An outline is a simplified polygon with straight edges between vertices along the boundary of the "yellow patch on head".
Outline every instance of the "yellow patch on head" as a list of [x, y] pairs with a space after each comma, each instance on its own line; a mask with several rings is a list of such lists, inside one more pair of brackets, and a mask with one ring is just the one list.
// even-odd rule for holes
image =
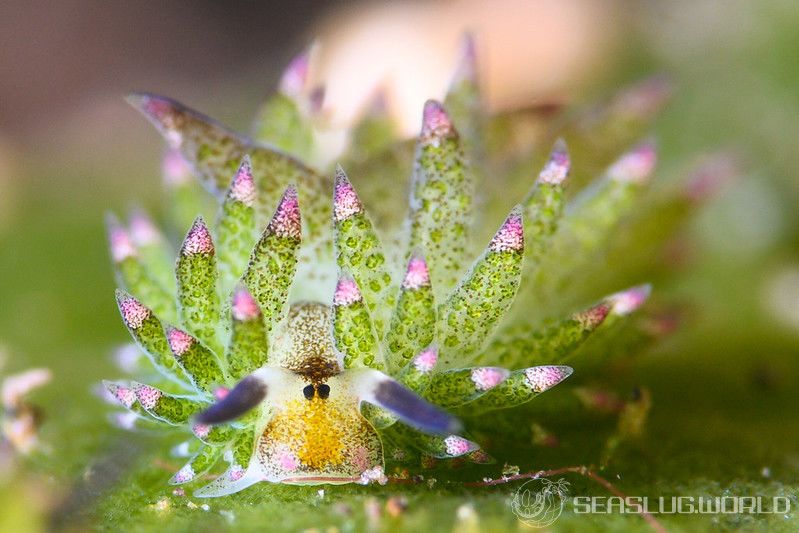
[[310, 400], [300, 399], [290, 401], [269, 423], [264, 433], [268, 439], [286, 444], [306, 468], [319, 470], [340, 465], [345, 461], [342, 428], [351, 427], [352, 423], [349, 416], [334, 402], [315, 397]]

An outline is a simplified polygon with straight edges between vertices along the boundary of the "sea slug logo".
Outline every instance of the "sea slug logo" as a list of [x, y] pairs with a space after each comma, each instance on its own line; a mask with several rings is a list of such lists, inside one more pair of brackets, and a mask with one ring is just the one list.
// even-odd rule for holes
[[517, 489], [511, 502], [511, 508], [514, 514], [525, 524], [532, 527], [542, 528], [552, 524], [558, 519], [562, 512], [567, 499], [569, 483], [563, 478], [555, 482], [542, 478], [529, 480]]

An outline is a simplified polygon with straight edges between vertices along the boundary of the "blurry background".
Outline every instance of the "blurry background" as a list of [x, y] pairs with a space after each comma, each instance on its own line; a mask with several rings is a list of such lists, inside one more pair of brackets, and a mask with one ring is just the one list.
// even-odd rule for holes
[[[121, 96], [134, 89], [166, 94], [246, 132], [254, 110], [275, 85], [284, 64], [313, 40], [317, 43], [315, 82], [327, 86], [324, 110], [333, 130], [345, 128], [381, 83], [387, 90], [390, 108], [408, 134], [416, 128], [422, 101], [444, 93], [463, 30], [474, 31], [481, 46], [481, 70], [492, 110], [539, 104], [589, 102], [641, 77], [665, 71], [675, 82], [675, 99], [654, 127], [662, 153], [662, 169], [682, 168], [699, 153], [731, 147], [744, 163], [745, 173], [695, 219], [690, 230], [701, 250], [670, 289], [692, 302], [691, 324], [639, 370], [642, 379], [673, 376], [655, 395], [654, 424], [658, 422], [658, 400], [680, 395], [679, 412], [701, 406], [710, 411], [727, 409], [721, 420], [696, 424], [718, 424], [723, 440], [756, 456], [744, 466], [782, 468], [786, 477], [799, 475], [799, 421], [795, 415], [799, 338], [799, 179], [799, 97], [799, 10], [793, 1], [604, 2], [585, 0], [552, 1], [344, 2], [228, 2], [206, 1], [141, 2], [61, 1], [0, 3], [0, 343], [10, 355], [5, 372], [34, 365], [51, 367], [56, 381], [35, 396], [45, 411], [44, 440], [50, 442], [50, 457], [30, 467], [67, 510], [82, 509], [101, 494], [70, 493], [71, 481], [87, 476], [88, 458], [104, 452], [118, 435], [87, 435], [79, 428], [98, 427], [105, 408], [90, 397], [90, 385], [113, 372], [108, 351], [126, 338], [113, 301], [113, 280], [104, 242], [103, 213], [139, 204], [159, 214], [161, 139]], [[692, 434], [667, 443], [678, 454], [701, 438]], [[665, 433], [674, 410], [664, 410], [660, 421]], [[754, 424], [744, 438], [739, 425]]]

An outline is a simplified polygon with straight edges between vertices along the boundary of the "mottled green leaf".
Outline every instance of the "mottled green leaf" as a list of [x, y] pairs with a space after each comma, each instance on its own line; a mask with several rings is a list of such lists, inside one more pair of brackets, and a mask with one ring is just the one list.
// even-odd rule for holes
[[208, 348], [204, 346], [201, 342], [184, 331], [173, 327], [166, 327], [166, 335], [170, 348], [176, 360], [195, 387], [199, 390], [211, 393], [218, 387], [225, 384], [225, 377], [216, 355]]
[[247, 265], [250, 254], [257, 238], [255, 205], [257, 193], [252, 175], [251, 164], [246, 155], [231, 182], [217, 218], [217, 249], [219, 264], [220, 281], [222, 286], [221, 295], [226, 296], [242, 275]]
[[341, 167], [336, 168], [333, 205], [336, 256], [339, 268], [348, 271], [358, 284], [378, 335], [382, 336], [387, 318], [385, 309], [390, 309], [393, 303], [393, 297], [390, 293], [391, 279], [386, 263], [386, 258], [381, 242], [352, 185]]
[[464, 266], [472, 218], [474, 183], [462, 153], [459, 136], [446, 112], [440, 103], [431, 100], [425, 104], [422, 128], [416, 147], [415, 161], [411, 182], [409, 225], [410, 229], [409, 250], [418, 250], [426, 255], [436, 296], [441, 297], [456, 284]]
[[447, 367], [457, 367], [470, 360], [474, 352], [483, 345], [513, 301], [520, 282], [524, 248], [524, 236], [521, 206], [517, 206], [510, 213], [485, 250], [449, 297], [439, 308], [440, 337], [443, 364]]
[[221, 350], [217, 332], [220, 315], [220, 307], [217, 287], [218, 275], [214, 244], [210, 233], [202, 218], [198, 217], [184, 239], [176, 265], [176, 275], [178, 291], [178, 299], [181, 321], [190, 332], [216, 352]]
[[233, 293], [231, 308], [232, 324], [230, 341], [227, 352], [228, 372], [231, 378], [237, 381], [265, 364], [268, 358], [268, 342], [261, 312], [256, 301], [245, 287], [240, 286]]
[[377, 406], [365, 402], [360, 405], [361, 413], [375, 429], [382, 430], [394, 424], [398, 421], [398, 417], [390, 412]]
[[[435, 344], [427, 347], [409, 362], [398, 373], [397, 380], [411, 390], [423, 397], [434, 376], [434, 371], [438, 358], [438, 351]], [[376, 429], [384, 429], [398, 421], [398, 417], [392, 413], [369, 403], [363, 403], [361, 407], [362, 412]]]
[[426, 434], [415, 430], [403, 424], [394, 424], [385, 431], [387, 438], [408, 448], [418, 450], [432, 457], [439, 458], [452, 458], [465, 455], [479, 449], [479, 445], [463, 437], [457, 435], [439, 436]]
[[122, 382], [113, 382], [104, 380], [103, 385], [109, 395], [117, 404], [122, 406], [131, 412], [140, 415], [146, 414], [145, 410], [138, 402], [134, 389], [130, 384]]
[[501, 383], [477, 399], [467, 407], [470, 413], [477, 413], [492, 410], [510, 408], [527, 402], [558, 384], [570, 376], [573, 370], [567, 366], [551, 366], [538, 366], [514, 371]]
[[296, 190], [290, 186], [285, 191], [271, 220], [252, 251], [248, 265], [242, 278], [243, 283], [257, 301], [262, 313], [267, 334], [282, 317], [287, 303], [288, 293], [293, 281], [297, 266], [297, 256], [301, 241], [301, 220]]
[[425, 397], [440, 407], [449, 408], [457, 406], [473, 401], [500, 384], [509, 376], [510, 372], [506, 369], [495, 367], [475, 367], [447, 371], [433, 375], [431, 383], [425, 392]]
[[525, 325], [503, 335], [487, 346], [478, 358], [478, 362], [498, 364], [511, 368], [549, 363], [557, 364], [566, 362], [574, 353], [605, 320], [612, 307], [610, 301], [603, 301], [585, 310], [575, 313], [564, 319], [550, 323], [534, 330]]
[[363, 367], [363, 366], [382, 370], [384, 366], [374, 327], [357, 282], [347, 274], [342, 274], [338, 280], [333, 299], [333, 333], [335, 345], [338, 351], [342, 353], [344, 358], [344, 368]]
[[239, 480], [245, 473], [248, 467], [254, 452], [256, 439], [256, 433], [253, 427], [246, 427], [240, 429], [236, 434], [234, 441], [231, 443], [229, 453], [224, 457], [229, 463], [228, 469], [212, 483], [198, 490], [195, 494], [202, 496], [203, 492], [209, 490], [222, 484]]
[[538, 263], [549, 247], [550, 239], [556, 230], [564, 209], [564, 182], [568, 175], [570, 166], [569, 158], [565, 142], [559, 140], [555, 145], [547, 162], [541, 171], [534, 185], [522, 203], [523, 211], [525, 242], [525, 271], [530, 272]]
[[385, 336], [385, 343], [389, 354], [388, 367], [393, 370], [404, 368], [410, 359], [433, 341], [435, 336], [436, 313], [433, 293], [427, 264], [421, 255], [413, 254], [409, 260], [405, 275], [401, 286], [397, 304], [390, 322], [389, 328]]
[[326, 200], [326, 191], [330, 190], [330, 181], [292, 157], [270, 147], [257, 144], [236, 134], [211, 119], [168, 98], [147, 94], [135, 94], [128, 97], [129, 102], [146, 116], [162, 134], [171, 148], [179, 150], [203, 185], [219, 198], [223, 198], [228, 188], [230, 178], [236, 171], [243, 157], [249, 155], [258, 192], [257, 208], [263, 219], [267, 219], [286, 187], [295, 183], [305, 211], [306, 235], [308, 242], [325, 241], [324, 249], [329, 252], [330, 242], [324, 233], [330, 219], [330, 204]]
[[405, 368], [399, 374], [398, 380], [403, 384], [418, 394], [422, 395], [430, 385], [434, 375], [434, 371], [438, 361], [438, 350], [435, 345], [431, 345], [423, 350], [407, 364]]
[[177, 471], [168, 483], [175, 485], [188, 483], [193, 481], [207, 472], [221, 459], [225, 451], [224, 447], [205, 445], [182, 467]]
[[[228, 424], [211, 426], [203, 424], [196, 423], [191, 426], [193, 434], [204, 443], [216, 446], [220, 446], [233, 440], [240, 428]], [[219, 397], [219, 391], [215, 396]], [[225, 393], [228, 391], [225, 388]]]
[[187, 423], [191, 416], [205, 408], [208, 405], [191, 397], [170, 394], [151, 386], [135, 382], [133, 386], [138, 402], [148, 414], [171, 425], [183, 425]]
[[162, 323], [158, 317], [138, 300], [129, 294], [119, 289], [116, 292], [116, 300], [124, 322], [133, 338], [157, 370], [168, 379], [180, 381], [184, 375], [174, 358], [168, 344]]

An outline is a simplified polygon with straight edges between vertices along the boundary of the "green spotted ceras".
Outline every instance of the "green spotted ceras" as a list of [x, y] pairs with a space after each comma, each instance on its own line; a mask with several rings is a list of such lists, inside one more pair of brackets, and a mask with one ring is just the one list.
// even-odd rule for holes
[[[564, 214], [564, 185], [571, 164], [564, 143], [559, 140], [523, 202], [512, 208], [479, 254], [473, 254], [476, 182], [462, 147], [480, 144], [476, 117], [463, 117], [471, 138], [462, 140], [442, 103], [426, 102], [412, 170], [407, 221], [395, 240], [383, 241], [343, 168], [321, 174], [299, 160], [313, 155], [309, 110], [301, 90], [308, 62], [302, 56], [289, 67], [278, 94], [260, 111], [257, 140], [249, 140], [170, 99], [141, 93], [129, 100], [157, 126], [169, 145], [165, 168], [171, 218], [186, 223], [186, 213], [203, 211], [205, 203], [188, 177], [192, 174], [216, 200], [213, 225], [197, 216], [184, 239], [172, 275], [168, 240], [141, 210], [133, 213], [128, 227], [110, 217], [109, 238], [119, 286], [117, 301], [125, 324], [134, 339], [146, 360], [125, 356], [122, 365], [146, 381], [105, 382], [109, 397], [129, 410], [115, 419], [125, 427], [164, 425], [187, 427], [196, 437], [173, 450], [191, 458], [170, 480], [175, 484], [195, 481], [223, 459], [229, 468], [196, 495], [218, 496], [239, 491], [257, 482], [310, 483], [385, 482], [385, 461], [428, 462], [432, 458], [470, 457], [475, 463], [488, 460], [478, 444], [464, 437], [462, 425], [448, 410], [464, 416], [521, 405], [566, 379], [573, 370], [563, 364], [594, 331], [629, 314], [647, 298], [646, 286], [618, 293], [534, 332], [499, 328], [511, 308], [523, 277], [531, 277], [548, 252], [566, 254], [595, 246], [625, 211], [653, 168], [654, 155], [650, 144], [639, 145], [617, 162], [573, 215]], [[447, 101], [462, 114], [479, 112], [473, 70], [462, 65]], [[585, 221], [598, 213], [604, 224], [598, 229]], [[568, 233], [553, 241], [563, 216]]]

